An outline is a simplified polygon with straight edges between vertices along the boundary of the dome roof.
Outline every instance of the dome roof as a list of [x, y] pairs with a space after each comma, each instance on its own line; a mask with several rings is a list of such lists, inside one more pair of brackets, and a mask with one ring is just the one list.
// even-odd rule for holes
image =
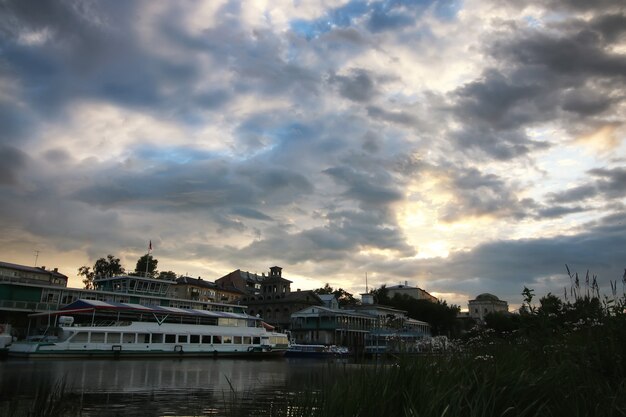
[[488, 293], [481, 293], [483, 294], [479, 294], [476, 298], [477, 301], [499, 301], [499, 298], [496, 296], [492, 294]]

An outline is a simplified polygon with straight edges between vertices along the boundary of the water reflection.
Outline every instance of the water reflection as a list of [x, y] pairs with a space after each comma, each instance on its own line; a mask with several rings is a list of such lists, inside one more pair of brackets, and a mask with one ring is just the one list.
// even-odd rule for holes
[[268, 402], [275, 401], [298, 389], [311, 389], [315, 386], [317, 377], [327, 366], [325, 362], [306, 360], [274, 360], [184, 359], [178, 360], [165, 359], [161, 360], [65, 360], [49, 361], [7, 360], [0, 363], [0, 402], [6, 402], [17, 396], [24, 401], [34, 397], [37, 388], [42, 381], [53, 383], [64, 378], [66, 382], [66, 392], [78, 394], [83, 416], [112, 415], [138, 416], [153, 415], [231, 415], [233, 406], [240, 407], [249, 415], [268, 406]]

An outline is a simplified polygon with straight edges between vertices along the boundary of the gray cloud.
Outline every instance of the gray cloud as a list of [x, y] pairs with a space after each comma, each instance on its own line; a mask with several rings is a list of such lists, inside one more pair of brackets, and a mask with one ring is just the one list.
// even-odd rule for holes
[[0, 144], [0, 159], [3, 161], [0, 165], [0, 185], [16, 185], [18, 182], [18, 178], [20, 171], [23, 171], [27, 166], [28, 162], [28, 158], [25, 153], [16, 148]]
[[341, 95], [351, 100], [358, 102], [366, 102], [371, 100], [375, 93], [375, 84], [373, 79], [368, 75], [367, 71], [354, 69], [349, 76], [343, 76], [335, 75], [330, 77], [330, 82], [338, 85]]

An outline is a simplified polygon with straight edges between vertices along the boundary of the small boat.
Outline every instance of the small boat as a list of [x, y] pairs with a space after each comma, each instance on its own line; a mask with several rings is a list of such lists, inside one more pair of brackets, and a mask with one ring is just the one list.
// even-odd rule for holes
[[330, 345], [299, 344], [291, 343], [285, 355], [287, 357], [298, 357], [319, 358], [336, 357], [349, 356], [349, 349], [345, 347]]
[[[49, 327], [45, 333], [22, 341], [13, 342], [9, 348], [9, 356], [23, 356], [31, 358], [51, 358], [88, 357], [92, 358], [205, 356], [212, 357], [254, 357], [283, 356], [288, 347], [288, 338], [286, 334], [276, 332], [259, 318], [248, 315], [239, 306], [218, 305], [215, 310], [198, 310], [90, 300], [79, 300], [58, 311], [34, 314], [29, 317], [47, 316], [50, 322], [54, 316], [55, 324]], [[230, 308], [234, 311], [218, 311]]]
[[8, 324], [0, 324], [0, 358], [7, 356], [9, 348], [13, 341], [13, 337], [11, 333], [11, 326]]

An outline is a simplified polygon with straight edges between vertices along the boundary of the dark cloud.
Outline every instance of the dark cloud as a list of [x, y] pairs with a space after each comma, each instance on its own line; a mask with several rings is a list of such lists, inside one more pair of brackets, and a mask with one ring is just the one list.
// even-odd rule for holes
[[275, 258], [278, 254], [286, 263], [295, 264], [311, 261], [320, 261], [331, 262], [335, 260], [342, 260], [346, 262], [359, 250], [373, 249], [390, 250], [398, 252], [401, 256], [411, 256], [415, 254], [415, 250], [405, 243], [405, 238], [400, 228], [392, 225], [393, 220], [389, 213], [378, 211], [342, 211], [330, 212], [327, 217], [327, 225], [306, 230], [293, 234], [280, 231], [269, 237], [252, 243], [240, 252], [243, 256], [255, 258]]
[[332, 167], [323, 171], [330, 176], [339, 184], [347, 187], [347, 190], [343, 193], [346, 197], [354, 199], [364, 204], [385, 205], [401, 200], [403, 196], [402, 193], [393, 186], [390, 177], [381, 172], [376, 175], [359, 172], [346, 166], [341, 167]]
[[626, 197], [626, 169], [622, 168], [604, 169], [606, 168], [591, 169], [587, 173], [595, 179], [585, 184], [580, 185], [558, 193], [552, 193], [548, 195], [549, 200], [556, 203], [560, 203], [581, 202], [601, 196], [608, 199], [621, 198]]
[[495, 69], [486, 70], [480, 80], [474, 81], [465, 85], [454, 92], [456, 104], [454, 111], [467, 123], [474, 125], [483, 125], [497, 130], [515, 129], [527, 123], [547, 120], [552, 106], [542, 100], [537, 100], [542, 93], [542, 85], [532, 80], [516, 79], [508, 76]]
[[522, 287], [536, 288], [537, 294], [544, 294], [549, 291], [559, 294], [563, 291], [563, 286], [569, 287], [569, 280], [565, 274], [565, 263], [574, 271], [584, 272], [588, 270], [599, 276], [601, 285], [607, 289], [609, 280], [619, 279], [623, 270], [626, 257], [626, 231], [625, 213], [605, 218], [606, 222], [574, 235], [544, 238], [513, 240], [503, 240], [482, 244], [466, 252], [452, 253], [448, 259], [427, 260], [412, 266], [421, 270], [428, 268], [434, 275], [450, 277], [450, 279], [433, 280], [428, 283], [443, 292], [453, 292], [463, 290], [471, 294], [478, 294], [486, 291], [493, 292], [505, 299], [519, 302]]
[[496, 43], [493, 50], [494, 56], [524, 66], [544, 68], [551, 72], [560, 74], [567, 77], [580, 76], [611, 77], [619, 77], [622, 83], [626, 73], [626, 55], [617, 54], [609, 51], [596, 31], [588, 30], [582, 30], [569, 36], [557, 36], [538, 31], [532, 31], [521, 37], [515, 38], [505, 43]]
[[557, 193], [552, 193], [548, 195], [549, 199], [553, 202], [558, 203], [583, 202], [588, 199], [593, 198], [598, 194], [598, 188], [594, 185], [582, 185]]
[[343, 76], [335, 75], [330, 78], [330, 82], [338, 85], [341, 95], [351, 100], [358, 102], [367, 102], [371, 100], [375, 93], [375, 84], [373, 80], [366, 71], [356, 69], [351, 71], [350, 76]]
[[497, 130], [486, 128], [480, 128], [468, 126], [463, 130], [452, 132], [450, 137], [458, 147], [458, 149], [470, 155], [485, 154], [497, 160], [504, 161], [527, 155], [537, 150], [544, 150], [550, 147], [549, 143], [531, 140], [526, 136], [524, 132], [517, 130]]
[[594, 169], [589, 171], [590, 174], [598, 178], [596, 184], [600, 192], [604, 194], [608, 198], [621, 198], [626, 197], [626, 168], [619, 168], [609, 169], [604, 168], [600, 169]]
[[582, 116], [594, 116], [607, 110], [615, 103], [615, 99], [605, 95], [602, 95], [597, 92], [587, 88], [583, 88], [564, 93], [562, 106], [563, 110], [576, 113]]
[[367, 106], [367, 113], [371, 118], [384, 121], [396, 124], [395, 123], [403, 125], [412, 126], [417, 123], [417, 117], [405, 111], [389, 111], [377, 106]]
[[25, 153], [14, 147], [3, 145], [0, 142], [0, 159], [3, 163], [0, 163], [0, 185], [15, 185], [18, 183], [19, 173], [25, 169], [26, 169], [27, 165], [29, 159]]

